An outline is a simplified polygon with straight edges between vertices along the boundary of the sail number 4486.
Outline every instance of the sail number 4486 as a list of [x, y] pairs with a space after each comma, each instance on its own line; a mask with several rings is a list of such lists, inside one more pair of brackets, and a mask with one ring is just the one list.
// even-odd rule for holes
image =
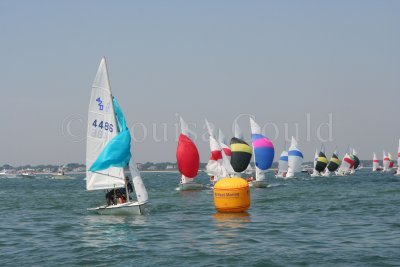
[[107, 122], [103, 122], [103, 121], [98, 122], [97, 119], [93, 121], [92, 126], [96, 128], [104, 129], [106, 131], [113, 132], [113, 124]]

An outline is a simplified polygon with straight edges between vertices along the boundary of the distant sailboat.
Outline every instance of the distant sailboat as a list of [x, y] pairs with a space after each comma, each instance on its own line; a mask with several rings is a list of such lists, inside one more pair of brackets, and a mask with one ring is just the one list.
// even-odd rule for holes
[[379, 161], [374, 151], [373, 156], [372, 171], [380, 171], [382, 170], [379, 165]]
[[214, 132], [206, 118], [205, 121], [208, 131], [209, 135], [209, 139], [210, 149], [211, 153], [210, 158], [206, 166], [206, 171], [209, 176], [210, 176], [210, 180], [214, 183], [219, 180], [222, 176], [221, 170], [222, 152], [217, 140], [216, 140], [214, 136]]
[[320, 176], [322, 175], [325, 170], [326, 166], [327, 168], [328, 161], [326, 157], [326, 156], [323, 151], [320, 151], [318, 155], [317, 161], [315, 167], [315, 169]]
[[230, 147], [228, 144], [225, 136], [221, 130], [219, 130], [218, 137], [218, 142], [220, 146], [228, 159], [230, 161], [231, 156], [231, 152]]
[[283, 178], [286, 176], [288, 169], [288, 153], [285, 149], [281, 154], [279, 159], [278, 166], [278, 172], [276, 176], [278, 178]]
[[388, 155], [387, 155], [385, 151], [383, 151], [383, 172], [389, 172], [390, 170], [389, 166], [390, 164], [390, 159]]
[[[207, 120], [205, 120], [209, 135], [209, 140], [211, 153], [210, 158], [206, 166], [206, 170], [208, 175], [210, 175], [210, 179], [213, 183], [217, 182], [220, 178], [228, 177], [230, 173], [234, 173], [234, 172], [226, 155], [224, 150], [222, 150], [220, 143], [215, 139], [214, 132], [210, 124]], [[230, 148], [229, 151], [230, 154]]]
[[395, 163], [394, 159], [390, 153], [388, 153], [389, 161], [390, 161], [389, 166], [389, 170], [393, 168], [394, 167], [394, 163]]
[[180, 116], [181, 133], [179, 137], [176, 155], [179, 170], [181, 174], [181, 178], [179, 186], [179, 190], [197, 190], [202, 189], [203, 185], [198, 183], [194, 182], [194, 179], [197, 175], [199, 169], [200, 163], [199, 153], [195, 144], [192, 140], [187, 123]]
[[399, 141], [398, 151], [397, 158], [397, 168], [395, 172], [396, 177], [397, 176], [400, 175], [400, 138]]
[[339, 167], [340, 165], [340, 161], [337, 155], [337, 152], [335, 151], [332, 156], [328, 164], [324, 174], [322, 175], [326, 176], [330, 176], [330, 173], [332, 173], [336, 171]]
[[301, 172], [302, 170], [301, 166], [303, 162], [303, 156], [302, 152], [298, 149], [298, 144], [295, 138], [292, 135], [291, 146], [289, 147], [288, 156], [288, 170], [287, 174], [285, 178], [291, 178], [295, 176], [295, 174]]
[[[95, 79], [92, 86], [92, 90], [89, 107], [87, 135], [86, 165], [87, 169], [86, 186], [86, 190], [97, 190], [125, 188], [126, 192], [126, 202], [114, 205], [98, 207], [87, 209], [102, 214], [122, 215], [125, 214], [143, 214], [145, 205], [148, 199], [147, 192], [130, 152], [131, 144], [131, 137], [123, 113], [116, 100], [112, 95], [108, 77], [107, 67], [105, 58], [103, 58], [100, 63]], [[125, 183], [124, 167], [128, 166], [131, 174], [137, 198], [137, 201], [132, 202], [129, 197], [128, 189]]]
[[240, 176], [240, 173], [244, 172], [248, 167], [252, 157], [252, 149], [243, 139], [243, 134], [235, 120], [235, 135], [231, 140], [230, 144], [231, 156], [230, 161], [233, 168], [236, 174]]
[[340, 167], [336, 173], [336, 175], [341, 176], [343, 176], [349, 173], [352, 168], [353, 168], [354, 164], [354, 159], [347, 153], [346, 153], [341, 163]]
[[354, 173], [357, 168], [359, 167], [360, 163], [360, 161], [358, 157], [355, 149], [353, 147], [352, 152], [351, 156], [352, 155], [354, 161], [354, 165], [352, 169], [351, 168], [351, 173]]
[[316, 149], [315, 152], [313, 162], [313, 172], [309, 175], [312, 177], [316, 177], [320, 175], [318, 171], [317, 172], [316, 168], [318, 157], [318, 149]]
[[266, 187], [267, 185], [265, 178], [265, 171], [269, 169], [273, 163], [274, 155], [274, 147], [272, 142], [268, 138], [261, 134], [261, 129], [259, 125], [250, 117], [250, 122], [252, 137], [253, 152], [255, 161], [255, 173], [256, 179], [252, 183], [254, 187]]

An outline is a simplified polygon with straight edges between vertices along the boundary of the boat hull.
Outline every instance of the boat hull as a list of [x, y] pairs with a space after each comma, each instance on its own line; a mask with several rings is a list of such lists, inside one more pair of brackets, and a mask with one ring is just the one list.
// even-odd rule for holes
[[35, 178], [35, 176], [34, 175], [24, 174], [19, 174], [18, 176], [22, 178]]
[[193, 190], [201, 190], [203, 187], [203, 185], [198, 183], [188, 183], [182, 184], [183, 183], [179, 184], [179, 189], [180, 191]]
[[102, 206], [94, 208], [90, 208], [86, 210], [93, 212], [94, 212], [101, 215], [140, 215], [144, 214], [144, 208], [146, 204], [147, 203], [129, 202], [128, 203], [106, 206]]

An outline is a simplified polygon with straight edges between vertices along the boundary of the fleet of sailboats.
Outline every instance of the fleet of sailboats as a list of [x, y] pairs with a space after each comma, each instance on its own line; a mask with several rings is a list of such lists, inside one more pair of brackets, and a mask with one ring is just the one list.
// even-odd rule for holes
[[[124, 192], [125, 196], [122, 202], [104, 205], [87, 209], [102, 214], [143, 214], [145, 206], [148, 201], [148, 193], [131, 154], [131, 137], [121, 108], [112, 93], [108, 75], [106, 60], [102, 58], [92, 85], [88, 116], [86, 155], [86, 190], [110, 190], [108, 194], [119, 190]], [[235, 120], [234, 125], [234, 134], [228, 146], [224, 133], [219, 129], [217, 137], [215, 128], [206, 120], [205, 121], [209, 137], [210, 157], [206, 166], [206, 171], [212, 184], [223, 178], [253, 173], [250, 162], [254, 156], [254, 165], [255, 179], [248, 181], [255, 187], [267, 187], [266, 174], [273, 164], [275, 153], [273, 142], [263, 134], [260, 126], [250, 116], [251, 146], [245, 141], [243, 132]], [[200, 158], [198, 150], [187, 123], [180, 117], [180, 132], [176, 154], [176, 159], [180, 175], [179, 190], [199, 190], [203, 188], [202, 184], [195, 182], [200, 166]], [[350, 149], [340, 161], [336, 149], [328, 162], [323, 145], [320, 150], [315, 152], [313, 169], [311, 175], [312, 177], [337, 175], [342, 176], [354, 173], [360, 167], [360, 160], [355, 149]], [[298, 145], [298, 141], [292, 135], [290, 149], [281, 151], [275, 178], [293, 178], [302, 171], [304, 157]], [[382, 166], [379, 166], [379, 159], [374, 151], [372, 162], [372, 171], [391, 172], [396, 162], [390, 153], [383, 151]], [[128, 187], [129, 178], [124, 172], [130, 172], [136, 195], [136, 201], [132, 201]], [[62, 168], [55, 176], [60, 179], [67, 177]], [[11, 176], [16, 174], [4, 169], [0, 176]], [[399, 141], [397, 159], [397, 165], [400, 166], [400, 139]], [[19, 174], [28, 177], [33, 177], [33, 171]], [[394, 175], [400, 175], [397, 167]]]

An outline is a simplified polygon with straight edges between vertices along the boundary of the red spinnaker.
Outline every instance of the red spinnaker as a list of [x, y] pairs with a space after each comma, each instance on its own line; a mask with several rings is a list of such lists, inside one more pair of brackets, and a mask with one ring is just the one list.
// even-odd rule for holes
[[197, 174], [199, 169], [200, 161], [199, 154], [196, 146], [191, 139], [186, 136], [187, 135], [180, 134], [178, 144], [176, 155], [179, 171], [185, 176], [189, 178], [194, 178]]

